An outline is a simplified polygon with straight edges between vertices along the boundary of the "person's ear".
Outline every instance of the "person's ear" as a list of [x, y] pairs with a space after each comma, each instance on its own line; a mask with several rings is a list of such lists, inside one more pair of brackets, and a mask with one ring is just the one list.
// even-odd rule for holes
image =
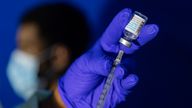
[[55, 45], [54, 50], [53, 49], [52, 53], [54, 57], [53, 61], [52, 62], [52, 69], [56, 72], [63, 72], [63, 70], [65, 70], [69, 64], [70, 60], [70, 51], [66, 46], [62, 45]]

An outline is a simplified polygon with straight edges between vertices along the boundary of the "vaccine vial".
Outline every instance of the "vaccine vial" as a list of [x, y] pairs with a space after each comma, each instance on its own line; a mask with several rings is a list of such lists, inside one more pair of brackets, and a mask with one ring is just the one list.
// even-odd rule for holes
[[120, 43], [128, 47], [131, 47], [131, 41], [136, 40], [138, 37], [142, 27], [143, 27], [146, 22], [148, 18], [144, 15], [136, 11], [135, 13], [134, 11], [134, 14], [130, 21], [125, 27], [124, 33], [124, 37], [122, 37], [119, 41]]

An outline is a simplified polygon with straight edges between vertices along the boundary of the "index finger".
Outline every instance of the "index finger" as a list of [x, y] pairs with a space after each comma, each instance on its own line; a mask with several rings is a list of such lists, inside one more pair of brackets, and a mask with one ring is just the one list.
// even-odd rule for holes
[[129, 20], [131, 19], [132, 13], [131, 9], [125, 8], [127, 9], [124, 9], [117, 14], [112, 21], [105, 31], [101, 38], [101, 45], [104, 50], [110, 52], [116, 52], [114, 53], [118, 52], [119, 48], [119, 46], [117, 44], [119, 43], [119, 39], [121, 38], [123, 32], [122, 32], [124, 29]]

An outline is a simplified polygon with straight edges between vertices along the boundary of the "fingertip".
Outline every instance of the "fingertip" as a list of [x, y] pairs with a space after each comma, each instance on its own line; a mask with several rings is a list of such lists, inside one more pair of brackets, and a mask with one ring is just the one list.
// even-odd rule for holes
[[149, 34], [154, 34], [158, 33], [159, 29], [158, 25], [154, 24], [148, 24], [150, 25], [146, 25], [146, 32]]
[[127, 78], [121, 81], [121, 84], [124, 89], [129, 89], [136, 85], [139, 79], [137, 75], [133, 74], [130, 74]]
[[123, 68], [119, 66], [118, 66], [115, 71], [115, 75], [118, 79], [122, 79], [124, 75], [124, 73], [125, 73]]
[[125, 8], [120, 11], [122, 12], [127, 12], [131, 13], [133, 11], [129, 8]]
[[140, 45], [144, 45], [145, 44], [156, 37], [159, 30], [159, 27], [155, 24], [149, 24], [147, 25], [146, 25], [143, 27], [139, 36], [138, 39], [137, 39]]
[[132, 10], [129, 8], [125, 8], [118, 13], [120, 13], [126, 15], [131, 15], [132, 14]]
[[127, 83], [128, 82], [132, 82], [137, 83], [139, 79], [137, 75], [133, 74], [130, 74], [128, 77]]
[[[94, 58], [92, 60], [88, 60], [88, 62], [86, 63], [88, 67], [86, 67], [89, 71], [95, 74], [103, 76], [107, 76], [108, 75], [111, 68], [111, 63], [112, 65], [110, 58], [101, 57], [98, 57]], [[79, 65], [81, 65], [80, 63]]]
[[123, 9], [123, 10], [119, 12], [119, 16], [118, 20], [119, 18], [119, 23], [121, 24], [122, 28], [124, 28], [130, 19], [132, 14], [132, 10], [128, 8], [127, 8]]
[[111, 61], [107, 60], [104, 62], [104, 65], [105, 71], [109, 71], [111, 67]]
[[[106, 61], [102, 61], [100, 66], [103, 68], [100, 70], [101, 71], [97, 73], [104, 76], [108, 76], [109, 72], [111, 68], [111, 64], [112, 64], [110, 60], [104, 60]], [[97, 69], [95, 70], [98, 70], [98, 67], [96, 67]]]

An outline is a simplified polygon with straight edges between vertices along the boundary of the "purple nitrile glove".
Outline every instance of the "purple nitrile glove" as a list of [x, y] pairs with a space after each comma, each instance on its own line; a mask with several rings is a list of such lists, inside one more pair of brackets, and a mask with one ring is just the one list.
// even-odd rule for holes
[[[65, 75], [59, 81], [58, 86], [58, 90], [61, 97], [65, 105], [69, 108], [95, 108], [99, 99], [101, 93], [103, 89], [104, 84], [108, 74], [109, 74], [112, 64], [113, 60], [115, 59], [114, 54], [117, 54], [120, 49], [124, 50], [126, 54], [131, 54], [140, 47], [134, 44], [129, 48], [123, 46], [119, 44], [119, 40], [122, 35], [124, 28], [130, 19], [132, 14], [130, 9], [125, 9], [118, 13], [104, 33], [94, 46], [94, 47], [80, 57], [70, 66]], [[117, 103], [125, 100], [125, 97], [129, 92], [132, 87], [136, 85], [138, 78], [137, 76], [128, 71], [129, 75], [125, 77], [126, 70], [122, 66], [118, 65], [115, 71], [115, 76], [113, 84], [107, 97], [106, 96], [106, 101], [104, 107], [107, 108], [111, 108], [115, 107]], [[144, 26], [137, 40], [141, 47], [143, 45], [155, 37], [158, 31], [158, 27], [153, 24]], [[128, 62], [130, 61], [125, 61]]]

